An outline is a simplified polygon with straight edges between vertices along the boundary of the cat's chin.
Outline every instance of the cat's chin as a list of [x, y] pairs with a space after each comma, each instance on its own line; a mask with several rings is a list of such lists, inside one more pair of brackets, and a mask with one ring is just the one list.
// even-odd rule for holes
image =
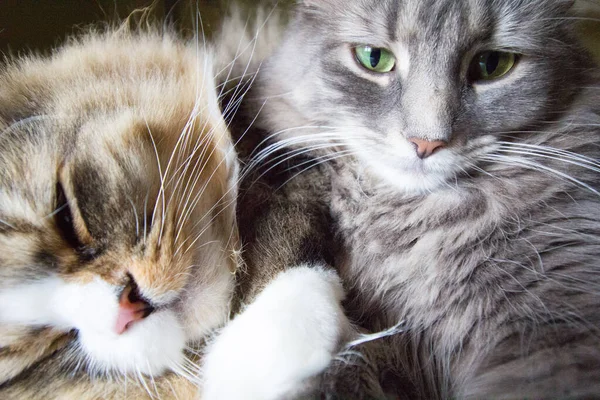
[[98, 278], [87, 283], [67, 282], [57, 277], [50, 277], [45, 279], [13, 287], [9, 289], [0, 290], [0, 324], [19, 326], [50, 326], [63, 331], [77, 330], [76, 350], [82, 358], [90, 374], [142, 374], [156, 376], [170, 370], [177, 370], [183, 361], [186, 345], [224, 322], [227, 316], [228, 295], [215, 296], [218, 289], [229, 289], [230, 283], [225, 281], [207, 294], [211, 302], [205, 301], [203, 307], [196, 307], [206, 298], [196, 293], [197, 300], [182, 309], [177, 307], [159, 309], [146, 318], [131, 325], [125, 332], [118, 334], [115, 328], [119, 306], [115, 294], [118, 289]]
[[122, 374], [133, 373], [141, 373], [154, 376], [159, 375], [181, 363], [186, 342], [185, 334], [181, 324], [173, 311], [167, 309], [158, 311], [131, 326], [123, 334], [118, 334], [114, 328], [119, 306], [115, 300], [115, 288], [98, 278], [87, 284], [62, 284], [54, 298], [54, 305], [67, 326], [77, 328], [79, 349], [86, 355], [88, 369], [93, 373], [104, 373], [117, 372]]
[[111, 332], [90, 330], [79, 330], [79, 343], [89, 359], [89, 369], [93, 372], [103, 373], [104, 372], [117, 371], [124, 374], [131, 373], [140, 373], [152, 376], [160, 375], [168, 370], [175, 369], [182, 363], [186, 339], [182, 327], [172, 311], [163, 311], [154, 314], [132, 327], [126, 332], [120, 335]]

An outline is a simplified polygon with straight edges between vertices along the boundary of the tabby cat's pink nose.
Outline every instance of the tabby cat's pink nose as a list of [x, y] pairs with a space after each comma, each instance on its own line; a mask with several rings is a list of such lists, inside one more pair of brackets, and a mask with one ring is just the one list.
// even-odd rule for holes
[[141, 297], [137, 286], [133, 280], [129, 285], [127, 285], [121, 294], [119, 300], [119, 309], [115, 329], [116, 333], [120, 335], [126, 331], [132, 324], [145, 318], [151, 314], [154, 310], [154, 307]]
[[444, 147], [446, 147], [447, 143], [443, 141], [430, 141], [414, 138], [409, 138], [408, 140], [415, 145], [416, 152], [418, 157], [422, 159], [426, 158], [432, 155], [436, 151]]

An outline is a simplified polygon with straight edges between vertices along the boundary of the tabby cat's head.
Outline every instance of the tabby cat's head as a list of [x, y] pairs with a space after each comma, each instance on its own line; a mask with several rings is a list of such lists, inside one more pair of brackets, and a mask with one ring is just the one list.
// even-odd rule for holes
[[[11, 62], [0, 75], [0, 332], [31, 332], [47, 327], [77, 335], [70, 345], [71, 358], [65, 361], [94, 372], [147, 373], [156, 374], [181, 364], [185, 347], [227, 320], [238, 244], [234, 215], [237, 167], [230, 139], [218, 108], [209, 55], [164, 36], [114, 33], [95, 35], [69, 45], [48, 58], [33, 57]], [[27, 344], [27, 335], [0, 337], [2, 347]]]
[[[347, 154], [352, 153], [365, 162], [373, 173], [408, 193], [426, 192], [449, 182], [481, 162], [481, 157], [497, 149], [498, 141], [518, 132], [532, 131], [557, 118], [570, 107], [574, 93], [584, 86], [590, 63], [574, 39], [569, 11], [573, 1], [559, 0], [388, 0], [376, 1], [306, 0], [301, 3], [289, 34], [263, 76], [271, 104], [267, 117], [271, 126], [283, 130], [293, 125], [304, 126], [305, 142], [314, 148], [325, 147], [323, 139], [328, 137], [331, 146], [345, 146]], [[280, 136], [288, 137], [299, 131], [286, 129]], [[319, 138], [309, 137], [318, 131]]]

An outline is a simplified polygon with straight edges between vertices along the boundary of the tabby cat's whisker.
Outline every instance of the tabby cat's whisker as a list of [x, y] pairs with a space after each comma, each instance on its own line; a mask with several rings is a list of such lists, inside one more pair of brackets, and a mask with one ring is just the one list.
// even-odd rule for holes
[[[194, 207], [195, 206], [206, 189], [216, 171], [225, 160], [225, 157], [215, 168], [215, 170], [208, 179], [204, 186], [197, 195], [193, 202]], [[192, 207], [188, 207], [187, 206], [188, 197], [186, 201], [186, 205], [184, 207], [184, 211], [188, 208], [189, 211], [182, 213], [177, 225], [181, 227], [180, 223], [183, 218], [184, 221], [187, 217], [187, 213], [191, 212]], [[249, 89], [249, 85], [248, 88], [240, 95], [240, 99], [243, 98]], [[231, 190], [230, 188], [223, 196], [227, 195]], [[178, 228], [177, 239], [181, 230]], [[243, 138], [243, 134], [238, 140], [238, 142]], [[241, 181], [241, 177], [237, 179]], [[228, 151], [234, 151], [232, 149]], [[208, 157], [212, 156], [212, 152], [210, 156]], [[229, 128], [229, 125], [226, 126]], [[223, 198], [222, 197], [219, 201]], [[194, 186], [195, 188], [195, 183]]]
[[[239, 99], [235, 100], [241, 102], [241, 100], [245, 95], [249, 89], [252, 82], [250, 82], [244, 90], [242, 94], [239, 95]], [[190, 198], [189, 197], [186, 199], [186, 203], [184, 206], [184, 212], [180, 215], [185, 216], [186, 212], [185, 211], [187, 207], [187, 204]], [[228, 107], [224, 113], [229, 113], [232, 108], [234, 112], [235, 112], [236, 108], [233, 108]], [[203, 193], [205, 189], [209, 182], [207, 182], [204, 187], [200, 192], [199, 196]], [[192, 186], [192, 188], [194, 188], [196, 183], [197, 183], [198, 178], [197, 178]], [[215, 170], [209, 179], [210, 182], [210, 180], [216, 171], [216, 168]], [[204, 155], [204, 151], [202, 151], [200, 159]], [[235, 97], [237, 93], [238, 92], [234, 93], [234, 97]], [[209, 157], [212, 156], [212, 152], [209, 156]], [[227, 128], [229, 128], [229, 125], [227, 125]], [[222, 163], [219, 163], [218, 167]], [[179, 235], [179, 231], [177, 235], [178, 237]], [[180, 222], [181, 220], [183, 218], [180, 218]], [[190, 194], [191, 196], [191, 192], [190, 190]], [[204, 167], [203, 165], [202, 170]], [[194, 170], [195, 172], [195, 167]], [[186, 190], [187, 192], [187, 187]], [[179, 221], [178, 224], [179, 226]]]
[[[160, 393], [156, 384], [156, 382], [153, 374], [150, 372], [148, 373], [150, 380], [150, 381], [158, 398], [160, 399]], [[151, 371], [150, 364], [148, 360], [146, 360], [146, 364], [149, 371]]]
[[39, 114], [41, 115], [36, 115], [21, 119], [11, 124], [0, 132], [0, 137], [11, 131], [24, 125], [26, 125], [37, 121], [41, 121], [41, 120], [54, 118], [58, 119], [60, 117], [51, 115]]
[[149, 126], [148, 122], [146, 120], [146, 127], [152, 143], [154, 152], [155, 154], [160, 181], [160, 187], [152, 215], [151, 225], [153, 226], [154, 224], [156, 213], [159, 203], [159, 199], [162, 195], [162, 203], [161, 227], [159, 235], [158, 240], [159, 247], [164, 227], [165, 207], [166, 207], [165, 202], [165, 178], [162, 169], [160, 161], [160, 157], [158, 151], [153, 135]]
[[138, 365], [137, 367], [136, 365], [136, 375], [139, 382], [142, 386], [143, 388], [150, 397], [151, 399], [155, 399], [149, 387], [148, 386], [143, 374], [141, 372]]
[[[338, 150], [331, 153], [320, 155], [309, 159], [298, 164], [295, 164], [286, 170], [290, 171], [296, 168], [305, 166], [306, 165], [311, 165], [311, 163], [320, 161], [329, 157], [333, 155], [345, 154], [354, 151], [347, 149], [345, 150]], [[304, 154], [309, 153], [315, 150], [328, 149], [338, 149], [336, 148], [342, 144], [339, 143], [329, 143], [331, 144], [307, 146], [303, 151], [300, 151], [292, 154], [281, 162], [285, 162], [296, 157]]]
[[[12, 229], [16, 229], [17, 228], [13, 225], [9, 223], [4, 220], [1, 220], [0, 218], [0, 223], [9, 227]], [[56, 211], [51, 214], [52, 215], [53, 215], [57, 212]]]
[[137, 210], [133, 201], [129, 195], [127, 195], [127, 199], [131, 205], [133, 209], [135, 222], [136, 228], [136, 238], [139, 238], [139, 219], [138, 215]]
[[144, 242], [146, 242], [147, 238], [148, 227], [147, 224], [148, 219], [147, 217], [148, 201], [150, 193], [150, 189], [148, 189], [148, 190], [145, 197], [144, 204]]
[[[223, 212], [228, 208], [235, 204], [236, 200], [237, 199], [233, 199], [228, 202], [222, 205], [222, 209], [219, 212], [215, 213], [209, 221], [205, 223], [205, 226], [190, 244], [184, 252], [184, 254], [188, 252], [194, 245], [210, 227], [211, 223]], [[182, 247], [191, 237], [186, 238], [176, 250], [175, 254], [177, 254]], [[200, 218], [194, 225], [194, 228], [199, 225], [204, 218], [208, 215], [211, 215], [207, 212], [204, 217]], [[214, 206], [210, 209], [214, 211]]]

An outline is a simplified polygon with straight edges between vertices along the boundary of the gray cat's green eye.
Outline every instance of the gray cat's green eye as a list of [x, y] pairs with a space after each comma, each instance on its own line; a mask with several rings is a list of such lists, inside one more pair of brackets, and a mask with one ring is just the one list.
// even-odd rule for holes
[[359, 63], [366, 68], [371, 71], [379, 73], [386, 73], [391, 71], [395, 67], [396, 59], [390, 51], [383, 48], [372, 47], [365, 45], [354, 47], [354, 52]]
[[496, 51], [487, 51], [477, 55], [474, 59], [471, 65], [472, 80], [493, 80], [502, 77], [512, 70], [515, 65], [517, 56], [513, 53]]

